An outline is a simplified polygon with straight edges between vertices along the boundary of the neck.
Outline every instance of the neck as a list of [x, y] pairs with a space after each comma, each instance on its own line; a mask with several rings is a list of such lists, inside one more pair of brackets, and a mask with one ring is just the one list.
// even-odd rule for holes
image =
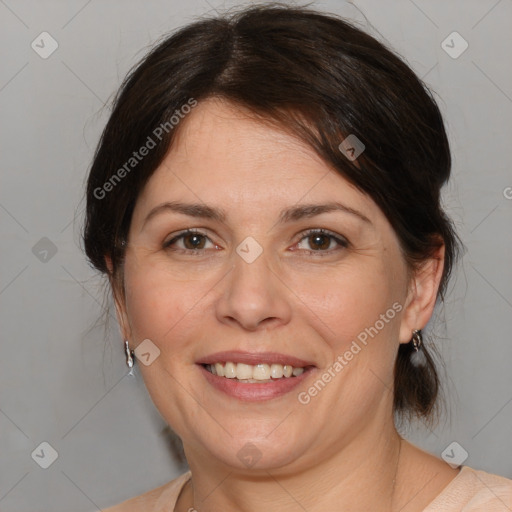
[[262, 469], [258, 471], [240, 471], [228, 466], [219, 466], [218, 461], [206, 463], [204, 457], [197, 457], [185, 447], [192, 474], [192, 487], [186, 495], [186, 510], [192, 508], [200, 512], [211, 512], [221, 510], [247, 512], [266, 512], [277, 509], [283, 512], [295, 512], [301, 508], [310, 512], [330, 510], [393, 510], [402, 441], [393, 425], [384, 430], [381, 423], [379, 431], [370, 430], [359, 433], [356, 438], [339, 449], [331, 446], [329, 453], [317, 454], [314, 458], [316, 462], [288, 467]]

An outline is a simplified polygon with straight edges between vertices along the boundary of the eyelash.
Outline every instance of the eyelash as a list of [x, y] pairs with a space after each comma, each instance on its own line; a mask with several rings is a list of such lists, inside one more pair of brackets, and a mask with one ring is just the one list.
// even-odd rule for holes
[[[197, 230], [191, 229], [187, 229], [163, 244], [163, 248], [166, 249], [191, 255], [201, 255], [201, 251], [205, 249], [199, 249], [195, 250], [191, 249], [173, 249], [172, 245], [181, 239], [182, 239], [188, 235], [198, 235], [206, 238], [209, 240], [208, 236]], [[350, 243], [347, 239], [327, 230], [319, 228], [312, 229], [305, 231], [296, 245], [313, 235], [317, 235], [326, 236], [333, 240], [342, 248], [349, 248]], [[310, 254], [322, 257], [329, 255], [335, 251], [331, 250], [302, 250]]]
[[[312, 229], [305, 231], [301, 238], [298, 243], [299, 243], [303, 240], [308, 238], [313, 235], [317, 235], [326, 236], [333, 240], [340, 246], [337, 250], [348, 248], [350, 244], [347, 239], [328, 230], [320, 228]], [[331, 249], [332, 250], [305, 250], [307, 253], [322, 257], [330, 254], [335, 251]]]

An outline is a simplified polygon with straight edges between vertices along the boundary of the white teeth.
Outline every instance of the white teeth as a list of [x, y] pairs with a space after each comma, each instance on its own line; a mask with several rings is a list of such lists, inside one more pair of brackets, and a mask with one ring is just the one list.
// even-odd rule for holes
[[224, 376], [227, 378], [236, 378], [237, 374], [236, 372], [236, 368], [237, 368], [235, 364], [231, 362], [227, 362], [224, 366]]
[[296, 377], [300, 376], [304, 372], [304, 368], [299, 367], [295, 368], [290, 365], [283, 365], [275, 363], [270, 365], [263, 363], [255, 365], [250, 365], [242, 363], [236, 363], [230, 362], [222, 363], [218, 363], [206, 365], [206, 369], [216, 376], [241, 380], [245, 382], [260, 382], [265, 381], [270, 382], [274, 379]]
[[270, 366], [267, 364], [259, 364], [254, 367], [253, 372], [252, 378], [256, 380], [265, 380], [269, 379], [271, 375], [270, 372]]
[[236, 377], [241, 380], [245, 379], [249, 379], [253, 378], [253, 370], [252, 366], [246, 364], [240, 363], [239, 362], [236, 366]]
[[289, 365], [284, 365], [283, 368], [283, 373], [284, 377], [291, 377], [293, 372], [293, 367]]
[[279, 364], [272, 364], [270, 368], [270, 373], [272, 378], [279, 378], [283, 377], [283, 366]]
[[218, 363], [217, 363], [213, 366], [214, 365], [209, 365], [215, 369], [215, 372], [211, 372], [221, 377], [223, 377], [225, 376], [224, 371], [224, 367], [222, 364]]

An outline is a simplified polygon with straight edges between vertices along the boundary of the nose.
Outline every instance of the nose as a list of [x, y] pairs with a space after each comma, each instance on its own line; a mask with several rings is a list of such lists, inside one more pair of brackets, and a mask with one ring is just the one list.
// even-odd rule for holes
[[250, 264], [235, 254], [233, 267], [224, 280], [224, 285], [216, 305], [216, 313], [218, 321], [232, 326], [236, 325], [248, 331], [255, 331], [262, 328], [269, 328], [287, 324], [291, 317], [290, 295], [289, 291], [283, 282], [269, 266], [264, 253]]

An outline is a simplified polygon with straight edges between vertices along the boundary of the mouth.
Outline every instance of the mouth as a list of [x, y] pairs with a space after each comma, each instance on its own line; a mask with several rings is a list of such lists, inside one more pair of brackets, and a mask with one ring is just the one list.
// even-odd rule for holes
[[303, 374], [305, 370], [310, 368], [309, 366], [305, 367], [294, 367], [291, 365], [283, 365], [276, 363], [269, 364], [261, 363], [253, 365], [242, 363], [229, 362], [218, 362], [214, 364], [205, 364], [203, 366], [207, 371], [216, 376], [228, 379], [234, 379], [239, 382], [250, 383], [268, 383], [280, 379], [295, 378]]
[[225, 352], [211, 355], [197, 362], [200, 369], [209, 384], [217, 390], [237, 399], [247, 401], [257, 401], [274, 399], [288, 393], [302, 382], [316, 369], [315, 364], [290, 356], [272, 353], [259, 353]]

